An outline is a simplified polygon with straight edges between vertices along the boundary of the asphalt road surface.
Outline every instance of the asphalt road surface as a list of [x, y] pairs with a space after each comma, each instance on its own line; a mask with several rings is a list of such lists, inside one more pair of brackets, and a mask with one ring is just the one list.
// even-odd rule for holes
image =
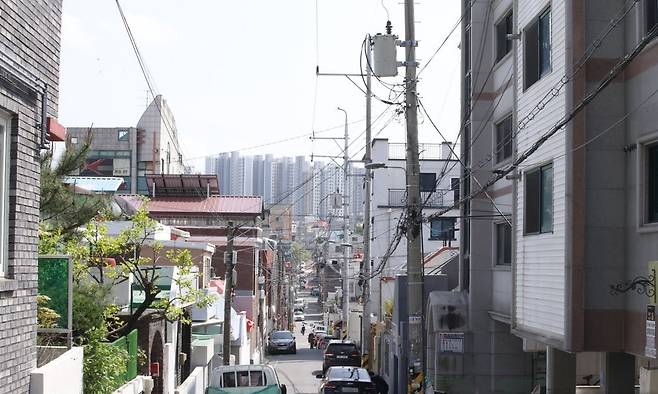
[[310, 349], [306, 336], [307, 337], [310, 327], [310, 322], [321, 321], [321, 311], [320, 306], [317, 302], [317, 297], [309, 297], [307, 293], [301, 293], [302, 297], [306, 299], [307, 303], [305, 311], [306, 335], [301, 335], [302, 322], [296, 322], [295, 333], [297, 350], [297, 354], [293, 354], [271, 355], [267, 356], [269, 363], [275, 368], [282, 383], [286, 385], [288, 393], [293, 394], [316, 394], [318, 391], [320, 380], [316, 378], [314, 372], [321, 373], [322, 363], [322, 352], [317, 349]]

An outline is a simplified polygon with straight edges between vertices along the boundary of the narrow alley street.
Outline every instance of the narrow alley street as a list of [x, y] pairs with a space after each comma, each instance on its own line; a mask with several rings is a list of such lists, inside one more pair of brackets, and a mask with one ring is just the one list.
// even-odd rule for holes
[[268, 356], [268, 361], [276, 370], [282, 383], [287, 386], [288, 393], [293, 394], [309, 394], [318, 392], [320, 380], [315, 377], [315, 372], [320, 372], [322, 365], [322, 351], [317, 349], [310, 349], [306, 338], [313, 322], [318, 322], [322, 319], [321, 308], [317, 301], [317, 297], [310, 297], [307, 292], [301, 293], [306, 300], [307, 306], [305, 312], [306, 335], [301, 334], [302, 322], [295, 322], [295, 334], [297, 346], [297, 354], [283, 354], [272, 355]]

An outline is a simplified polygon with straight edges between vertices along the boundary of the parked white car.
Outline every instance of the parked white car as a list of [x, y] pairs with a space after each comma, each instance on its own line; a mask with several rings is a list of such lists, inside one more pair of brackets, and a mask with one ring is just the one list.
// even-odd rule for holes
[[293, 317], [294, 317], [294, 321], [303, 321], [305, 320], [305, 316], [303, 312], [299, 311], [295, 311]]

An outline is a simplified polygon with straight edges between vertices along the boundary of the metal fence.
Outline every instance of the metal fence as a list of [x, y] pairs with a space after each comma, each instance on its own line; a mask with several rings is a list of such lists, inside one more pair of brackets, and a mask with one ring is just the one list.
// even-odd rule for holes
[[117, 384], [117, 388], [133, 379], [137, 376], [137, 358], [138, 348], [137, 341], [138, 335], [136, 329], [135, 329], [125, 336], [120, 338], [115, 341], [110, 343], [110, 345], [126, 350], [129, 356], [127, 364], [126, 373]]

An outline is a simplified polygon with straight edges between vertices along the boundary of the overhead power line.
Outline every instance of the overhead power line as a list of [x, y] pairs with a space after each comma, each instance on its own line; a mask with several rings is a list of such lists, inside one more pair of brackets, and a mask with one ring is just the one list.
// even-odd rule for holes
[[498, 171], [489, 181], [476, 191], [454, 203], [451, 207], [445, 208], [429, 216], [428, 218], [435, 218], [443, 214], [465, 202], [470, 200], [487, 190], [500, 179], [502, 179], [513, 171], [539, 149], [543, 144], [564, 127], [579, 113], [590, 103], [635, 59], [647, 45], [651, 41], [657, 36], [658, 30], [658, 25], [652, 28], [650, 32], [645, 35], [637, 46], [619, 62], [614, 66], [605, 78], [601, 81], [597, 87], [575, 106], [573, 110], [547, 132], [543, 135], [528, 149], [522, 154], [510, 165], [506, 169]]

